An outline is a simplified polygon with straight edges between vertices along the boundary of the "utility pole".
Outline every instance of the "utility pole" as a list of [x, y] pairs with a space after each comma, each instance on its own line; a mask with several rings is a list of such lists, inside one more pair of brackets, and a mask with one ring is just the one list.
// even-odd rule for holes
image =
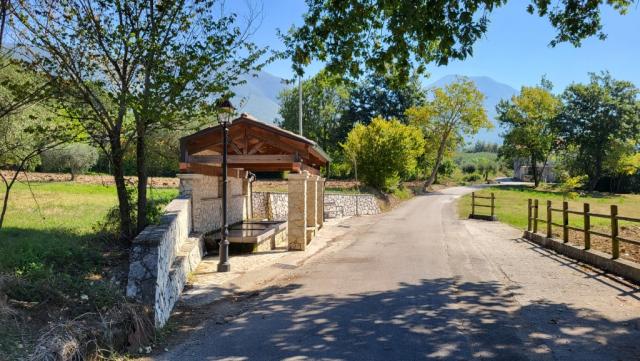
[[301, 76], [298, 76], [298, 85], [299, 105], [299, 118], [299, 133], [302, 137], [303, 133], [303, 117], [302, 112], [303, 108], [302, 97], [302, 91]]

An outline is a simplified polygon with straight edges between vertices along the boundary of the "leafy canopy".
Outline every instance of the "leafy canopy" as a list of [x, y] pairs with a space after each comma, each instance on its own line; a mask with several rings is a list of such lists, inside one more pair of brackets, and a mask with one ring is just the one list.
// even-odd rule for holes
[[638, 98], [640, 91], [631, 82], [616, 80], [607, 72], [599, 74], [592, 74], [589, 84], [571, 84], [562, 95], [565, 106], [559, 118], [559, 124], [560, 134], [565, 144], [575, 147], [576, 153], [575, 159], [578, 169], [589, 177], [588, 188], [593, 190], [604, 172], [607, 159], [615, 152], [621, 150], [620, 146], [630, 143], [630, 152], [639, 145], [640, 137], [640, 102]]
[[[308, 10], [304, 17], [304, 24], [293, 28], [283, 37], [294, 63], [294, 69], [301, 75], [303, 67], [316, 59], [326, 63], [332, 73], [359, 78], [367, 68], [382, 75], [391, 64], [398, 70], [401, 79], [408, 79], [415, 65], [419, 73], [424, 73], [428, 64], [434, 62], [439, 65], [447, 64], [450, 59], [464, 59], [472, 54], [474, 43], [486, 32], [490, 14], [497, 8], [506, 4], [508, 0], [432, 0], [410, 1], [368, 0], [307, 0]], [[604, 38], [600, 16], [601, 4], [606, 4], [623, 14], [633, 2], [632, 0], [561, 0], [554, 2], [547, 0], [531, 0], [526, 10], [541, 17], [547, 17], [558, 32], [551, 42], [552, 47], [561, 42], [569, 42], [578, 46], [582, 39], [595, 35]]]
[[397, 187], [401, 179], [406, 178], [415, 172], [418, 158], [424, 151], [425, 142], [419, 129], [412, 126], [405, 125], [394, 119], [388, 120], [378, 117], [373, 119], [369, 125], [357, 124], [348, 135], [346, 141], [343, 145], [346, 153], [352, 155], [358, 168], [358, 173], [365, 184], [381, 190], [392, 190]]
[[[557, 143], [556, 121], [561, 108], [561, 101], [552, 94], [550, 90], [541, 86], [535, 87], [522, 87], [520, 93], [509, 100], [504, 100], [499, 103], [496, 108], [498, 114], [497, 119], [505, 130], [501, 156], [513, 160], [517, 158], [524, 158], [530, 161], [533, 169], [546, 161]], [[533, 175], [535, 186], [539, 184], [539, 174], [534, 170]]]

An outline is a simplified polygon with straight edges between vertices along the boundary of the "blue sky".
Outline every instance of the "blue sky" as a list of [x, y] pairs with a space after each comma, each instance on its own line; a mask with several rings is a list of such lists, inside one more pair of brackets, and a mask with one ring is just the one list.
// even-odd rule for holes
[[[471, 76], [487, 76], [516, 88], [525, 85], [537, 84], [544, 73], [554, 83], [556, 91], [560, 91], [572, 82], [583, 82], [588, 80], [588, 72], [609, 70], [615, 78], [629, 80], [640, 86], [640, 9], [634, 4], [626, 16], [621, 16], [607, 7], [603, 13], [604, 30], [609, 36], [604, 42], [594, 38], [584, 41], [582, 47], [576, 48], [569, 44], [562, 44], [554, 48], [549, 47], [548, 43], [554, 37], [554, 30], [545, 18], [530, 15], [524, 10], [527, 2], [512, 0], [507, 5], [493, 12], [490, 16], [491, 23], [485, 37], [476, 43], [474, 50], [474, 56], [463, 61], [455, 61], [444, 67], [429, 66], [430, 78], [426, 82], [434, 81], [447, 74], [459, 74]], [[300, 24], [306, 8], [304, 0], [248, 0], [263, 7], [262, 24], [252, 39], [257, 43], [281, 50], [283, 46], [276, 34], [276, 29], [286, 30], [293, 24]], [[268, 66], [265, 71], [284, 78], [290, 78], [292, 73], [289, 61], [281, 60]], [[313, 64], [307, 68], [307, 74], [312, 75], [321, 68], [323, 64]], [[233, 5], [247, 4], [239, 1]]]

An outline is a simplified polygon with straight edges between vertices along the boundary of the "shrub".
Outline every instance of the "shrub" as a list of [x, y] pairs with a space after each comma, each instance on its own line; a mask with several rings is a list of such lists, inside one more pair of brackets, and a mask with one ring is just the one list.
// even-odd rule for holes
[[468, 163], [463, 165], [462, 168], [463, 173], [467, 174], [471, 174], [476, 172], [476, 168], [475, 164]]
[[471, 174], [469, 174], [464, 177], [463, 180], [467, 182], [476, 182], [481, 179], [481, 176], [479, 174], [475, 173]]
[[417, 158], [424, 153], [425, 142], [421, 130], [415, 127], [404, 125], [395, 119], [387, 120], [377, 116], [368, 126], [357, 124], [349, 133], [343, 147], [349, 158], [355, 160], [354, 165], [360, 179], [367, 185], [380, 190], [392, 190], [396, 188], [401, 179], [405, 179], [414, 173], [418, 162]]
[[44, 152], [41, 157], [42, 159], [42, 168], [44, 171], [63, 172], [69, 172], [73, 181], [76, 175], [88, 171], [91, 167], [95, 165], [98, 159], [98, 153], [96, 149], [86, 144], [78, 143], [70, 144]]

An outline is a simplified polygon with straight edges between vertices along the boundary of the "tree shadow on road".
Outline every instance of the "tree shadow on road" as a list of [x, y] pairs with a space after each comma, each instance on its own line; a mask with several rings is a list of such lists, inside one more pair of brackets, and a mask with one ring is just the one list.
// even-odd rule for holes
[[269, 360], [292, 358], [297, 359], [390, 360], [443, 359], [456, 360], [483, 359], [517, 360], [530, 359], [607, 360], [637, 360], [640, 354], [640, 319], [613, 321], [606, 319], [593, 310], [575, 308], [568, 304], [554, 303], [544, 298], [523, 306], [514, 301], [519, 287], [505, 288], [494, 282], [463, 282], [454, 278], [424, 279], [419, 284], [401, 284], [394, 290], [337, 297], [333, 295], [307, 296], [300, 284], [269, 288], [242, 313], [222, 322], [215, 322], [206, 313], [201, 315], [206, 319], [190, 340], [174, 349], [170, 358], [183, 360], [198, 359]]

